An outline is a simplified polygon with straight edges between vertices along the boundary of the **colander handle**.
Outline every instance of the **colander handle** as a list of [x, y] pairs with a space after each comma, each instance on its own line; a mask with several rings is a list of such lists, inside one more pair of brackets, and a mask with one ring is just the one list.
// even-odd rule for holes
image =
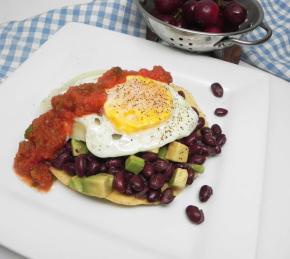
[[254, 41], [247, 41], [234, 38], [230, 37], [226, 39], [219, 42], [219, 44], [224, 43], [224, 44], [231, 43], [243, 45], [255, 45], [263, 43], [267, 41], [272, 35], [272, 30], [269, 26], [264, 23], [262, 23], [261, 22], [260, 27], [266, 31], [266, 35], [262, 38]]

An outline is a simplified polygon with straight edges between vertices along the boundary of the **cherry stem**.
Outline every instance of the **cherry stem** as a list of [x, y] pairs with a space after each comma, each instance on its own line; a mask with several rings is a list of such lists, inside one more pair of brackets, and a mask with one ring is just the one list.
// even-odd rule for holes
[[222, 0], [217, 0], [218, 7], [219, 5], [220, 7], [224, 5], [224, 1]]
[[182, 10], [180, 7], [175, 14], [176, 15], [173, 15], [174, 18], [178, 20], [181, 16], [182, 14]]

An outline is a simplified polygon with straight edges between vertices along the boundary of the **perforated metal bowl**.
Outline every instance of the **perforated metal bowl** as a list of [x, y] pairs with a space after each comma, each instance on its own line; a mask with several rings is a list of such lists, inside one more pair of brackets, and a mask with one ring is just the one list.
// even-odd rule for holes
[[[263, 10], [259, 3], [255, 0], [238, 0], [247, 10], [248, 12], [246, 21], [241, 25], [238, 31], [226, 33], [209, 33], [180, 28], [168, 24], [151, 15], [150, 12], [154, 7], [154, 0], [135, 0], [138, 7], [143, 16], [146, 23], [151, 30], [160, 38], [171, 46], [194, 52], [206, 52], [225, 48], [234, 44], [245, 45], [255, 45], [263, 43], [271, 37], [273, 30], [263, 22], [264, 16]], [[260, 27], [267, 32], [263, 38], [253, 41], [246, 41], [240, 39], [243, 35], [257, 28]]]

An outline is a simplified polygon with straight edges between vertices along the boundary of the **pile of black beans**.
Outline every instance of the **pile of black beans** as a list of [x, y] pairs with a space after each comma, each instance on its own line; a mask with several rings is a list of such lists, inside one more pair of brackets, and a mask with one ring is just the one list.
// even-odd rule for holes
[[125, 170], [125, 161], [127, 156], [114, 158], [102, 159], [95, 156], [91, 153], [77, 156], [73, 156], [70, 142], [69, 140], [62, 149], [58, 151], [55, 157], [51, 162], [51, 165], [58, 169], [64, 170], [71, 175], [77, 175], [81, 177], [90, 176], [103, 172], [109, 173], [115, 176], [113, 184], [114, 189], [123, 194], [129, 195], [133, 195], [138, 198], [142, 199], [146, 199], [150, 202], [154, 202], [158, 201], [163, 204], [168, 204], [174, 199], [173, 190], [169, 187], [164, 190], [163, 185], [169, 182], [172, 176], [173, 172], [176, 168], [182, 168], [187, 169], [188, 173], [187, 185], [192, 184], [196, 175], [189, 163], [199, 164], [203, 164], [208, 156], [213, 156], [219, 154], [223, 145], [226, 141], [226, 137], [223, 133], [219, 125], [215, 124], [210, 128], [205, 126], [205, 120], [200, 116], [197, 127], [188, 137], [178, 140], [189, 147], [189, 155], [187, 163], [176, 163], [166, 160], [160, 159], [156, 153], [150, 152], [144, 152], [137, 154], [145, 160], [145, 166], [141, 173], [137, 175]]
[[210, 127], [206, 127], [204, 118], [200, 117], [198, 121], [197, 129], [192, 132], [189, 136], [180, 140], [181, 142], [189, 147], [189, 154], [188, 163], [203, 164], [208, 156], [214, 156], [221, 153], [222, 146], [226, 143], [226, 135], [222, 133], [222, 129], [218, 124], [214, 124]]
[[[169, 182], [175, 169], [180, 168], [187, 169], [188, 174], [187, 185], [191, 185], [195, 178], [196, 173], [189, 164], [203, 164], [207, 157], [217, 155], [221, 153], [222, 147], [226, 141], [226, 136], [218, 124], [214, 124], [210, 127], [205, 126], [205, 118], [199, 117], [197, 126], [190, 135], [178, 141], [188, 146], [189, 150], [189, 154], [187, 163], [177, 163], [166, 160], [160, 159], [156, 153], [150, 152], [143, 152], [136, 155], [145, 159], [145, 165], [141, 173], [137, 175], [125, 170], [125, 161], [128, 156], [103, 159], [97, 157], [90, 153], [77, 156], [73, 156], [70, 141], [60, 150], [56, 154], [54, 159], [50, 161], [51, 165], [58, 169], [64, 170], [71, 175], [77, 175], [80, 177], [90, 176], [104, 172], [114, 175], [114, 180], [113, 185], [114, 189], [123, 194], [128, 195], [133, 195], [137, 198], [146, 199], [150, 202], [159, 202], [163, 204], [169, 204], [174, 198], [173, 188], [168, 187], [164, 189], [164, 184]], [[184, 93], [180, 90], [178, 93], [184, 97]], [[197, 109], [193, 108], [197, 113]]]
[[[145, 161], [145, 166], [141, 173], [137, 175], [134, 174], [125, 170], [125, 161], [127, 157], [122, 157], [103, 159], [97, 157], [89, 153], [84, 155], [73, 156], [70, 141], [68, 141], [65, 146], [56, 155], [54, 159], [50, 162], [52, 166], [58, 169], [64, 170], [71, 175], [77, 175], [81, 177], [90, 176], [103, 172], [109, 173], [115, 176], [113, 184], [114, 189], [123, 194], [129, 195], [133, 195], [137, 198], [146, 199], [150, 202], [160, 201], [163, 205], [169, 203], [174, 199], [173, 190], [169, 187], [165, 189], [162, 189], [163, 185], [170, 180], [175, 169], [182, 166], [181, 164], [175, 164], [166, 160], [159, 159], [157, 154], [150, 152], [139, 153], [138, 156], [142, 157]], [[191, 167], [187, 166], [189, 175], [187, 183], [189, 184], [193, 183], [195, 173]]]

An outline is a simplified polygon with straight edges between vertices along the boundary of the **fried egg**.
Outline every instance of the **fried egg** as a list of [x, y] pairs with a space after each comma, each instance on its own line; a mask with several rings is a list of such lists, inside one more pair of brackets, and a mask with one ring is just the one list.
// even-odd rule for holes
[[184, 99], [169, 85], [164, 83], [140, 76], [127, 76], [126, 82], [115, 86], [107, 91], [107, 99], [104, 105], [104, 111], [102, 115], [95, 114], [91, 114], [77, 118], [74, 120], [85, 128], [85, 138], [86, 144], [91, 153], [100, 158], [123, 156], [158, 148], [176, 140], [189, 135], [196, 127], [198, 120], [198, 115]]

